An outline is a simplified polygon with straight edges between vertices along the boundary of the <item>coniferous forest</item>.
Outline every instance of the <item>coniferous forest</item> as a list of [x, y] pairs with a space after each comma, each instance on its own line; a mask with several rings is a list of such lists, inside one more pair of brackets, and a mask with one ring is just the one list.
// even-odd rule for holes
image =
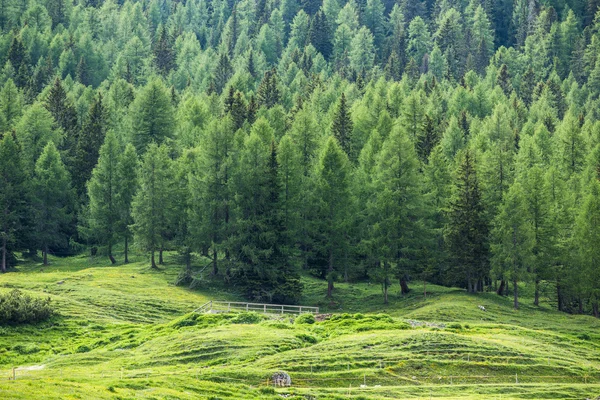
[[177, 284], [191, 285], [200, 269], [238, 289], [250, 300], [286, 303], [298, 301], [303, 289], [301, 275], [309, 274], [323, 279], [323, 295], [332, 296], [338, 281], [369, 281], [382, 287], [382, 302], [414, 289], [415, 279], [513, 297], [516, 309], [523, 287], [561, 311], [600, 315], [600, 17], [598, 0], [261, 0], [0, 0], [0, 243], [2, 272], [15, 267], [21, 258], [59, 256], [91, 252], [114, 263], [127, 263], [130, 249], [145, 253], [152, 268], [160, 268], [164, 252], [176, 253], [183, 267]]

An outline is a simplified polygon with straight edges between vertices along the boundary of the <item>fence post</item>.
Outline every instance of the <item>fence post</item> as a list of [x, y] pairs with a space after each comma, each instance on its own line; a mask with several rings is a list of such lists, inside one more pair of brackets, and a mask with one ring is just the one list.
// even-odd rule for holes
[[264, 306], [264, 311], [262, 312], [266, 313], [266, 304], [262, 305]]
[[281, 314], [284, 314], [284, 307], [282, 304], [281, 309]]
[[13, 381], [16, 380], [16, 367], [13, 367], [12, 371], [13, 373]]

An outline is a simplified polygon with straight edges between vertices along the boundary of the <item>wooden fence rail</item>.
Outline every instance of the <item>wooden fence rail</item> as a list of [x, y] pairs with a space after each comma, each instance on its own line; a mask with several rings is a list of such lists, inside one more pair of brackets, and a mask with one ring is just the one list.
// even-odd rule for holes
[[261, 312], [267, 314], [301, 314], [306, 313], [315, 314], [319, 314], [319, 308], [317, 307], [289, 305], [269, 304], [259, 303], [233, 302], [221, 301], [209, 301], [198, 308], [193, 312], [204, 313], [214, 313], [236, 311], [248, 311]]

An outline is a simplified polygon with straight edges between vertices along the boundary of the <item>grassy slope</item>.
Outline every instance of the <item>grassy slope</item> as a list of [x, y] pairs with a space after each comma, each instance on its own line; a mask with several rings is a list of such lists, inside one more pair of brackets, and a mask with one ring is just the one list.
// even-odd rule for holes
[[[291, 324], [288, 318], [243, 325], [230, 316], [199, 316], [188, 313], [210, 299], [239, 299], [234, 293], [221, 289], [192, 291], [171, 285], [179, 270], [173, 264], [158, 272], [148, 270], [142, 262], [113, 267], [83, 258], [56, 259], [49, 268], [31, 263], [0, 277], [0, 291], [15, 287], [37, 295], [51, 295], [61, 314], [40, 326], [0, 327], [0, 399], [115, 399], [280, 398], [280, 393], [296, 393], [305, 398], [353, 398], [357, 399], [424, 398], [498, 399], [523, 398], [583, 398], [600, 396], [600, 322], [590, 317], [564, 315], [543, 307], [527, 306], [532, 301], [526, 297], [521, 311], [511, 310], [511, 300], [488, 294], [472, 296], [458, 290], [429, 285], [426, 300], [417, 284], [413, 293], [403, 299], [393, 294], [389, 306], [382, 305], [379, 286], [363, 284], [338, 284], [333, 300], [324, 299], [325, 283], [305, 278], [306, 294], [302, 304], [320, 306], [324, 312], [362, 314], [311, 325]], [[264, 386], [267, 377], [278, 369], [290, 372], [295, 388], [273, 390]], [[40, 370], [18, 370], [17, 381], [7, 381], [12, 366], [45, 366]], [[405, 321], [436, 322], [439, 326], [410, 327]], [[484, 305], [488, 311], [482, 313], [477, 306]], [[390, 314], [393, 318], [376, 316], [380, 313]], [[365, 381], [368, 388], [357, 387]]]

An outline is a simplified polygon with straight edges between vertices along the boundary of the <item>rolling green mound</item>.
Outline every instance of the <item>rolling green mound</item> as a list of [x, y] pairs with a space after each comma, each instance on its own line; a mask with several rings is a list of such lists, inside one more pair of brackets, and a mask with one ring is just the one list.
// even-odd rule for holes
[[[414, 283], [410, 296], [391, 295], [389, 305], [383, 305], [379, 286], [366, 284], [338, 284], [333, 299], [325, 299], [326, 283], [306, 277], [303, 305], [320, 305], [322, 313], [331, 313], [331, 318], [318, 322], [295, 320], [290, 316], [266, 316], [254, 313], [198, 314], [191, 311], [210, 299], [241, 300], [234, 291], [204, 283], [196, 291], [172, 286], [180, 267], [170, 264], [158, 271], [148, 269], [143, 262], [111, 267], [80, 257], [65, 259], [55, 259], [50, 267], [30, 263], [0, 277], [0, 292], [16, 288], [35, 296], [50, 296], [59, 314], [39, 325], [0, 326], [0, 399], [285, 399], [395, 399], [399, 398], [488, 399], [594, 399], [600, 395], [600, 321], [587, 316], [573, 316], [552, 311], [549, 306], [533, 307], [525, 297], [521, 311], [513, 311], [511, 300], [491, 294], [469, 295], [462, 291], [427, 284], [427, 298], [423, 294], [422, 283]], [[267, 381], [277, 371], [286, 371], [292, 378], [292, 388], [272, 388]], [[17, 366], [15, 381], [9, 379]]]

